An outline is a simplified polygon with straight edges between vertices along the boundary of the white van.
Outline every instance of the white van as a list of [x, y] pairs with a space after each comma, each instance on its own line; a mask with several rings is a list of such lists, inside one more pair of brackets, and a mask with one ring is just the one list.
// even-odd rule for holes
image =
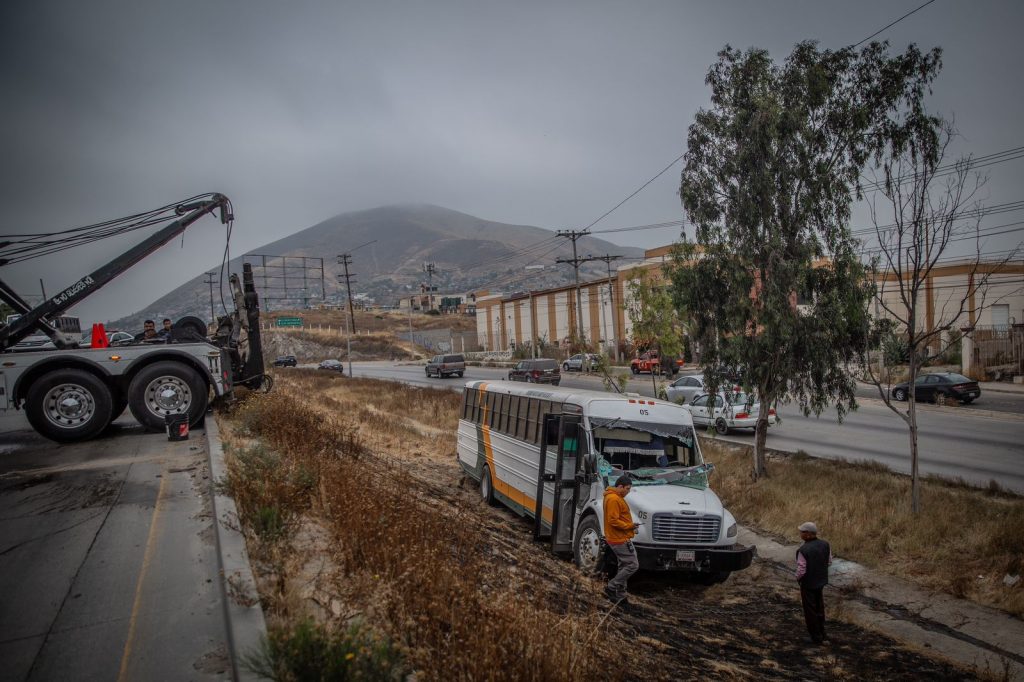
[[466, 474], [480, 483], [481, 496], [489, 503], [500, 502], [535, 521], [535, 538], [549, 540], [554, 552], [571, 556], [585, 574], [596, 571], [602, 554], [604, 489], [626, 472], [633, 478], [632, 491], [626, 500], [640, 529], [633, 540], [642, 569], [696, 572], [709, 582], [723, 582], [731, 572], [749, 567], [754, 550], [736, 544], [736, 521], [708, 486], [708, 475], [713, 467], [703, 461], [690, 415], [679, 405], [638, 396], [508, 382], [467, 381], [458, 430], [458, 459]]

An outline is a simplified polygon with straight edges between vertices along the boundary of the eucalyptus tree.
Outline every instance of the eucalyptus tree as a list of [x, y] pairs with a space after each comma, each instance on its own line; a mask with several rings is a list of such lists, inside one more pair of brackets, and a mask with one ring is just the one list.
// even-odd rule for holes
[[841, 418], [855, 406], [855, 382], [847, 367], [855, 363], [865, 341], [866, 305], [871, 291], [849, 227], [852, 201], [860, 195], [860, 172], [900, 129], [892, 120], [899, 112], [921, 110], [920, 100], [939, 71], [940, 51], [923, 53], [915, 45], [892, 57], [886, 43], [873, 43], [862, 49], [821, 50], [814, 42], [802, 42], [779, 64], [765, 50], [724, 48], [705, 79], [711, 90], [711, 108], [700, 110], [690, 128], [679, 196], [695, 232], [695, 241], [681, 244], [672, 272], [674, 299], [691, 314], [692, 334], [705, 345], [705, 375], [714, 384], [723, 367], [742, 366], [744, 383], [760, 402], [752, 474], [755, 479], [766, 474], [765, 452], [769, 407], [794, 399], [806, 414], [818, 414], [832, 404]]

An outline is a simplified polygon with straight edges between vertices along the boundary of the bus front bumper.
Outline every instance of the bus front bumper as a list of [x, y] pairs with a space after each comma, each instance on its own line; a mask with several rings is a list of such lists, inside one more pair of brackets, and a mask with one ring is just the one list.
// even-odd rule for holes
[[678, 547], [666, 548], [659, 546], [641, 544], [634, 542], [641, 569], [660, 571], [684, 571], [716, 573], [742, 570], [750, 566], [755, 553], [755, 548], [738, 545], [711, 548], [703, 547]]

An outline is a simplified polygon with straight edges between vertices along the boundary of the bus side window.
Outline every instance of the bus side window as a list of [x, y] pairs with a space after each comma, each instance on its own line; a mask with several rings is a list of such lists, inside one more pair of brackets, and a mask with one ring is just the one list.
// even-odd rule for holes
[[527, 424], [524, 439], [535, 444], [539, 442], [537, 433], [538, 431], [539, 399], [533, 398], [528, 401]]
[[545, 400], [539, 400], [538, 425], [537, 432], [535, 436], [535, 443], [540, 444], [544, 441], [545, 435], [543, 431], [544, 418], [550, 411], [550, 402]]
[[485, 403], [487, 414], [487, 427], [493, 428], [495, 423], [495, 401], [496, 395], [492, 393], [488, 392], [485, 398]]
[[546, 441], [549, 449], [554, 448], [557, 452], [558, 444], [558, 421], [554, 420], [549, 423], [549, 427], [546, 434]]
[[511, 396], [507, 394], [500, 395], [499, 423], [497, 429], [501, 433], [507, 433], [508, 413]]
[[517, 433], [517, 425], [519, 413], [519, 409], [521, 400], [519, 396], [510, 396], [509, 420], [508, 423], [506, 433], [511, 436], [516, 437]]
[[528, 419], [529, 399], [525, 398], [521, 398], [519, 402], [519, 407], [518, 418], [516, 428], [516, 435], [517, 439], [527, 441]]

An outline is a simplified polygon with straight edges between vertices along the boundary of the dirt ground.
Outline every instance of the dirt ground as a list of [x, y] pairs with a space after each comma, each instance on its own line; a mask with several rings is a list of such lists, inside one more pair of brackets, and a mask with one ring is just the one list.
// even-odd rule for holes
[[[790, 575], [770, 564], [756, 561], [750, 569], [733, 574], [726, 583], [706, 588], [676, 574], [639, 572], [629, 583], [632, 605], [628, 611], [613, 607], [602, 597], [602, 581], [582, 576], [570, 561], [554, 556], [532, 538], [532, 522], [503, 507], [491, 508], [482, 501], [475, 481], [464, 478], [455, 460], [454, 409], [444, 419], [406, 418], [385, 432], [366, 421], [360, 434], [371, 451], [416, 481], [417, 493], [461, 519], [470, 519], [487, 540], [485, 550], [504, 568], [530, 605], [572, 618], [584, 615], [598, 622], [591, 645], [604, 657], [622, 662], [622, 668], [609, 672], [609, 679], [664, 680], [695, 679], [975, 679], [975, 675], [948, 664], [938, 657], [912, 650], [890, 638], [846, 622], [841, 601], [827, 602], [829, 642], [822, 646], [811, 645], [804, 626], [797, 589]], [[329, 557], [310, 556], [305, 563], [302, 593], [325, 618], [343, 618], [350, 608], [328, 575]], [[313, 388], [324, 393], [325, 403], [365, 410], [374, 397], [373, 382], [350, 380], [312, 384], [296, 375], [275, 389], [308, 395]], [[329, 540], [307, 542], [307, 549], [329, 552]], [[310, 566], [323, 580], [309, 580]], [[277, 578], [262, 577], [265, 585]]]

